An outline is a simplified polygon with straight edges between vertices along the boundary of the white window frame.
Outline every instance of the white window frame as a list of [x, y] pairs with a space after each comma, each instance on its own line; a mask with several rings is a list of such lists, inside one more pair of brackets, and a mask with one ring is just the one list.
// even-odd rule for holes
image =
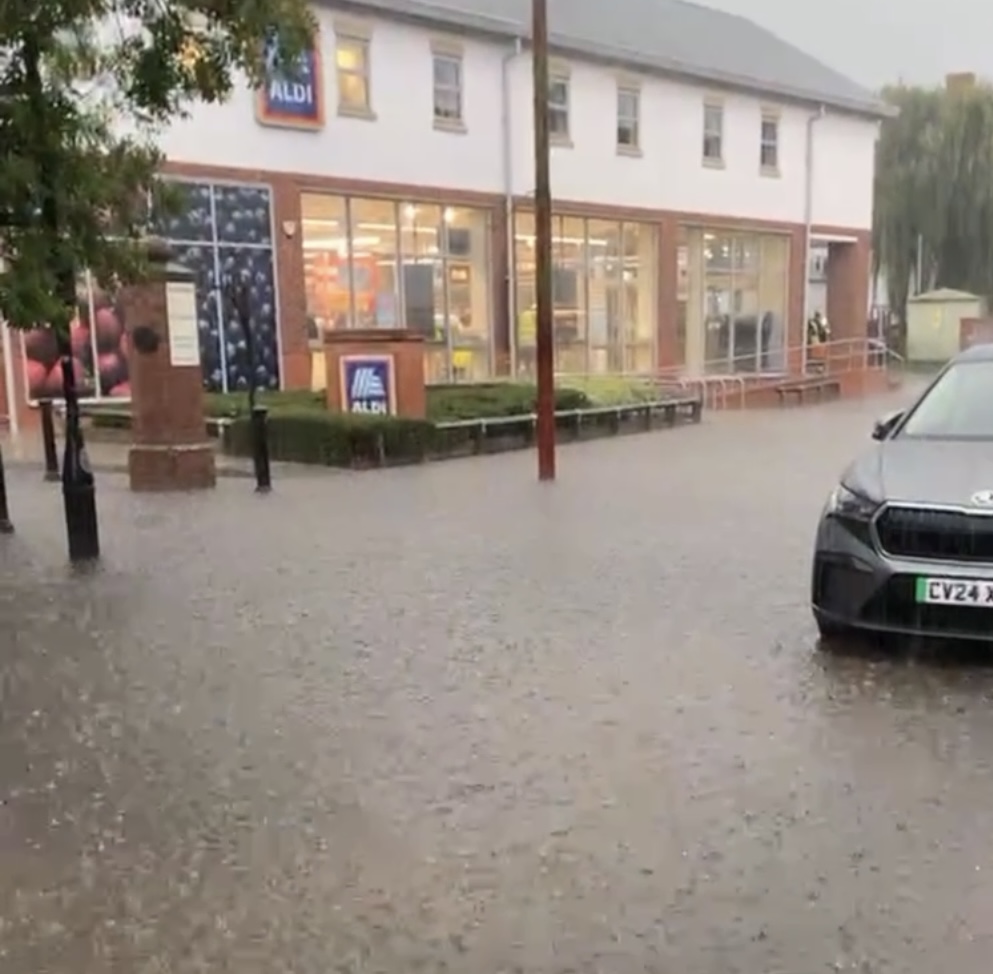
[[[568, 67], [561, 65], [550, 66], [549, 77], [548, 108], [549, 122], [549, 140], [551, 144], [563, 146], [571, 146], [571, 82]], [[564, 104], [553, 101], [552, 92], [555, 85], [563, 85], [565, 94]], [[557, 113], [565, 119], [565, 131], [556, 131], [553, 124], [553, 119]]]
[[[335, 24], [335, 80], [337, 92], [337, 110], [339, 115], [370, 119], [375, 118], [372, 106], [371, 32], [363, 25], [348, 22]], [[343, 95], [345, 89], [341, 82], [342, 76], [361, 77], [364, 82], [366, 101], [364, 105], [356, 105], [345, 101]], [[362, 69], [341, 68], [338, 64], [337, 55], [340, 47], [355, 46], [362, 52]]]
[[[432, 43], [432, 81], [433, 103], [433, 123], [435, 128], [447, 131], [466, 132], [465, 117], [465, 99], [464, 95], [465, 83], [464, 56], [461, 47], [455, 43], [447, 41], [437, 41]], [[457, 79], [455, 85], [439, 82], [437, 75], [437, 67], [440, 61], [456, 67]], [[439, 101], [439, 94], [456, 97], [458, 113], [455, 117], [440, 113], [443, 107]]]
[[[640, 132], [641, 87], [635, 82], [622, 79], [618, 81], [617, 92], [617, 127], [616, 136], [618, 153], [632, 155], [641, 155]], [[631, 133], [631, 142], [622, 141], [621, 134], [625, 129]], [[633, 112], [624, 112], [625, 101], [633, 108]]]
[[[759, 140], [759, 159], [760, 171], [762, 175], [776, 177], [780, 175], [780, 124], [781, 118], [778, 111], [771, 109], [764, 109], [761, 114]], [[772, 139], [766, 139], [766, 128], [769, 124], [773, 127], [774, 134]], [[771, 162], [766, 160], [766, 154], [770, 149], [773, 157]]]
[[[725, 163], [724, 153], [725, 117], [725, 107], [722, 100], [709, 98], [704, 101], [703, 110], [702, 154], [703, 164], [708, 167], [723, 168]], [[717, 155], [709, 152], [708, 140], [717, 140]], [[711, 121], [715, 114], [718, 121], [717, 132], [712, 131]]]

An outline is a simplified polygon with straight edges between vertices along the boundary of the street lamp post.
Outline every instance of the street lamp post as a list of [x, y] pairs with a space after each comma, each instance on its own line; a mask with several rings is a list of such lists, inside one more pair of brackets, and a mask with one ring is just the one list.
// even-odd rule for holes
[[[76, 375], [69, 335], [68, 319], [57, 331], [65, 407], [65, 442], [62, 475], [62, 487], [70, 562], [90, 561], [99, 558], [100, 548], [94, 478], [86, 450], [82, 431]], [[76, 268], [63, 240], [64, 227], [59, 197], [61, 191], [58, 153], [51, 145], [52, 135], [46, 128], [46, 104], [41, 71], [41, 51], [38, 43], [33, 39], [24, 45], [24, 76], [29, 102], [34, 109], [37, 126], [38, 190], [40, 201], [39, 219], [53, 245], [51, 257], [54, 267], [55, 295], [68, 317], [75, 312], [77, 301], [77, 285]]]
[[548, 97], [549, 85], [547, 0], [532, 0], [532, 38], [535, 172], [535, 245], [537, 413], [536, 428], [539, 481], [554, 481], [556, 474], [556, 439], [554, 385], [554, 349], [552, 271], [552, 236]]

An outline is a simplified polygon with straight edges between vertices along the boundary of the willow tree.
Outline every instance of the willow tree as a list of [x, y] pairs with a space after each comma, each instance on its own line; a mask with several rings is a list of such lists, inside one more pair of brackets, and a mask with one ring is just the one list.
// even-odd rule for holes
[[884, 96], [898, 114], [884, 121], [877, 150], [875, 223], [873, 235], [875, 270], [885, 270], [890, 305], [905, 322], [906, 307], [920, 258], [922, 276], [919, 287], [950, 287], [993, 297], [993, 88], [982, 84], [964, 88], [928, 89], [902, 86], [885, 90]]
[[305, 0], [4, 0], [0, 5], [0, 153], [0, 311], [11, 327], [28, 329], [44, 323], [55, 332], [61, 352], [67, 423], [63, 486], [71, 557], [94, 557], [98, 551], [93, 483], [82, 443], [69, 341], [70, 324], [76, 312], [77, 277], [86, 269], [108, 290], [141, 278], [145, 271], [144, 238], [150, 196], [158, 195], [156, 178], [162, 159], [156, 141], [164, 127], [196, 103], [223, 101], [242, 77], [259, 84], [264, 74], [263, 50], [276, 39], [277, 64], [290, 65], [308, 42], [314, 26]]

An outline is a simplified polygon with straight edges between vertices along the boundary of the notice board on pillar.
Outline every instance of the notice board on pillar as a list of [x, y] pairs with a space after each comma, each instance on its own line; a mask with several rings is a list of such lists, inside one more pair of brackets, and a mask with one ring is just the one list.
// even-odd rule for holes
[[396, 393], [395, 364], [393, 355], [345, 355], [340, 360], [340, 374], [341, 404], [343, 412], [373, 415], [396, 415]]

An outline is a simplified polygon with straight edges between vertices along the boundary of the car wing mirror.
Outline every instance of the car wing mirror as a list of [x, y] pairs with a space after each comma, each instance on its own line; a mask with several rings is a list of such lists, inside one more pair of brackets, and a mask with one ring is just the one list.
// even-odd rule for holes
[[904, 414], [903, 411], [897, 411], [884, 418], [876, 421], [872, 433], [872, 438], [878, 441], [885, 440], [902, 418]]

